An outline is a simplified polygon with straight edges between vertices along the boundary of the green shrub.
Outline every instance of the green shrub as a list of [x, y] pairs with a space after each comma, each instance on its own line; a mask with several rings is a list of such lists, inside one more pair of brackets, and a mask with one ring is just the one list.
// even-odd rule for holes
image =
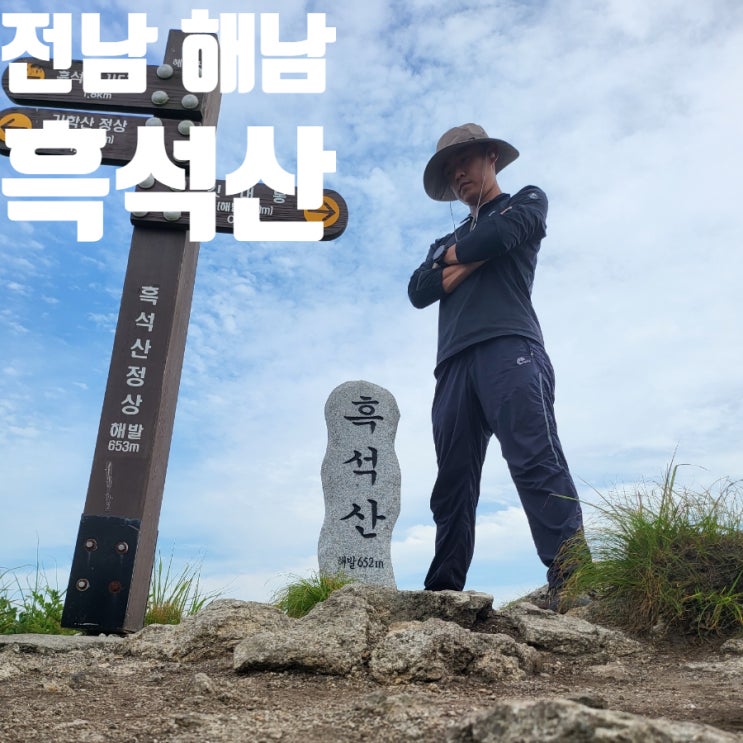
[[[600, 512], [599, 526], [587, 534], [593, 555], [593, 561], [574, 560], [579, 566], [566, 582], [565, 590], [568, 597], [590, 592], [600, 598], [596, 610], [606, 618], [633, 631], [647, 631], [660, 623], [680, 634], [729, 634], [743, 629], [743, 508], [739, 483], [724, 481], [717, 483], [717, 492], [708, 489], [698, 492], [676, 487], [677, 465], [669, 464], [662, 483], [630, 493], [614, 494], [613, 499], [603, 498], [605, 505], [595, 506]], [[569, 546], [566, 563], [571, 560]]]
[[[24, 588], [16, 576], [15, 580], [17, 587], [13, 594], [4, 584], [0, 589], [0, 634], [17, 634], [28, 633], [51, 634], [74, 634], [72, 630], [62, 628], [61, 623], [64, 592], [50, 586], [42, 567], [37, 562], [34, 583]], [[4, 579], [9, 572], [5, 571], [0, 577]]]
[[277, 591], [272, 598], [272, 603], [282, 610], [290, 617], [297, 618], [304, 616], [317, 604], [325, 600], [334, 591], [355, 581], [345, 573], [340, 572], [335, 574], [314, 573], [308, 578], [299, 578]]
[[63, 634], [73, 634], [73, 630], [63, 629], [61, 625], [63, 606], [63, 593], [58, 590], [47, 585], [42, 585], [24, 596], [23, 605], [18, 612], [14, 633]]
[[0, 595], [0, 634], [12, 634], [16, 622], [17, 610], [10, 600], [4, 595]]

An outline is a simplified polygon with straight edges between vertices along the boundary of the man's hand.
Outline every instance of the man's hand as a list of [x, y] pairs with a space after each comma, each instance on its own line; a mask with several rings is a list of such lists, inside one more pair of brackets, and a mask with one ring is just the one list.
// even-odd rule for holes
[[456, 243], [449, 247], [446, 251], [443, 256], [443, 262], [447, 265], [455, 265], [459, 264], [456, 252]]
[[461, 264], [456, 256], [456, 243], [446, 249], [438, 261], [444, 266], [442, 276], [442, 286], [445, 293], [450, 294], [471, 274], [486, 262], [484, 260], [466, 264]]
[[459, 264], [446, 266], [443, 270], [442, 275], [442, 286], [445, 293], [450, 294], [469, 276], [487, 261], [479, 261], [474, 263], [464, 264]]

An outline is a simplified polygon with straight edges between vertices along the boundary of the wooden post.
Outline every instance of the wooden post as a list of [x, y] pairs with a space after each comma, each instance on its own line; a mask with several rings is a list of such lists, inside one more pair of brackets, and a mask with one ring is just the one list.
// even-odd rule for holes
[[[76, 542], [62, 620], [63, 626], [98, 633], [124, 633], [136, 631], [143, 626], [155, 553], [159, 519], [177, 401], [199, 249], [199, 244], [190, 241], [188, 231], [134, 226], [117, 327], [87, 496]], [[200, 108], [202, 125], [216, 126], [219, 112], [220, 92], [205, 93]], [[179, 70], [181, 34], [171, 32], [164, 62]]]
[[[187, 214], [176, 220], [165, 219], [161, 212], [130, 217], [134, 227], [110, 367], [86, 500], [76, 541], [61, 625], [93, 633], [129, 633], [143, 626], [156, 547], [158, 527], [200, 245], [189, 240]], [[140, 117], [118, 116], [119, 133], [111, 133], [102, 153], [103, 164], [121, 165], [131, 160], [136, 149], [136, 127], [145, 123], [144, 115], [162, 118], [167, 153], [171, 155], [173, 142], [186, 136], [178, 128], [178, 119], [188, 119], [216, 127], [221, 97], [219, 91], [198, 95], [196, 107], [181, 82], [183, 32], [170, 30], [163, 66], [147, 66], [147, 91], [139, 95], [110, 94], [90, 97], [82, 88], [80, 74], [74, 75], [72, 91], [61, 99], [50, 93], [17, 94], [10, 90], [7, 69], [2, 78], [2, 86], [13, 102], [76, 109], [88, 109], [134, 113]], [[322, 221], [324, 241], [335, 239], [344, 231], [348, 220], [348, 208], [338, 192], [325, 190], [323, 204], [317, 209], [299, 211], [296, 196], [281, 194], [280, 201], [273, 190], [260, 183], [249, 189], [250, 196], [261, 200], [262, 221]], [[4, 128], [36, 128], [56, 116], [51, 109], [15, 108], [0, 111], [0, 155], [10, 154], [4, 138]], [[218, 232], [232, 232], [233, 195], [225, 195], [225, 181], [216, 181], [215, 226]], [[36, 77], [57, 78], [62, 71], [54, 70], [52, 62], [23, 58]], [[86, 114], [86, 128], [102, 128], [104, 115]], [[71, 70], [80, 73], [83, 62], [73, 60]]]
[[199, 247], [188, 239], [188, 232], [134, 228], [108, 379], [87, 496], [77, 539], [63, 617], [63, 626], [98, 632], [130, 632], [142, 628], [155, 552], [158, 525], [186, 339]]

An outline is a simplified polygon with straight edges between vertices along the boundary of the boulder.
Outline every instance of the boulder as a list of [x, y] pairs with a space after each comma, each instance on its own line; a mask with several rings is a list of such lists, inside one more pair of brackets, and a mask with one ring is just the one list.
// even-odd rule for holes
[[517, 743], [549, 741], [553, 743], [586, 743], [604, 741], [619, 741], [626, 743], [730, 743], [741, 740], [738, 736], [709, 726], [693, 723], [647, 718], [627, 713], [594, 708], [564, 699], [541, 699], [534, 701], [511, 701], [499, 703], [491, 709], [470, 718], [463, 723], [449, 729], [446, 740], [450, 743]]
[[723, 643], [720, 648], [721, 653], [733, 655], [743, 655], [743, 638], [731, 638]]
[[323, 602], [315, 606], [304, 618], [293, 620], [285, 627], [252, 634], [235, 646], [233, 667], [236, 671], [297, 669], [328, 674], [346, 675], [357, 669], [368, 661], [371, 648], [385, 633], [385, 627], [373, 605], [357, 591], [344, 588], [334, 592]]
[[78, 650], [85, 650], [96, 648], [111, 649], [123, 642], [121, 637], [110, 635], [87, 636], [83, 635], [12, 634], [10, 635], [0, 635], [0, 652], [6, 651], [30, 653], [48, 654], [65, 653]]
[[688, 662], [683, 665], [684, 668], [696, 672], [708, 674], [712, 674], [720, 678], [736, 680], [743, 685], [743, 656], [739, 656], [735, 655], [722, 661], [698, 662]]
[[643, 646], [620, 631], [612, 630], [594, 624], [575, 616], [559, 614], [528, 603], [517, 603], [497, 613], [502, 623], [506, 624], [518, 639], [536, 648], [559, 654], [572, 656], [585, 655], [595, 655], [603, 657], [632, 655], [641, 651]]
[[148, 625], [138, 632], [126, 638], [122, 647], [123, 652], [144, 657], [168, 660], [194, 660], [228, 657], [238, 643], [246, 637], [269, 630], [280, 630], [291, 624], [291, 620], [277, 608], [266, 604], [229, 599], [220, 599], [212, 602], [196, 614], [185, 618], [179, 625]]
[[438, 681], [454, 676], [475, 675], [487, 680], [498, 680], [508, 678], [518, 679], [533, 671], [538, 665], [538, 653], [533, 649], [501, 634], [478, 634], [450, 622], [432, 618], [422, 622], [405, 622], [393, 625], [385, 637], [371, 653], [370, 670], [376, 680], [382, 682]]

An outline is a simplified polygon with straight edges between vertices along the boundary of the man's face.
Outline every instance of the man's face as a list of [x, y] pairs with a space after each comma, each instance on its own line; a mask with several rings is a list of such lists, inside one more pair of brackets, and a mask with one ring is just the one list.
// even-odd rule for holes
[[481, 198], [489, 194], [496, 183], [492, 155], [481, 145], [473, 145], [459, 151], [446, 160], [444, 167], [444, 174], [448, 181], [454, 195], [461, 201], [471, 206], [475, 206]]

